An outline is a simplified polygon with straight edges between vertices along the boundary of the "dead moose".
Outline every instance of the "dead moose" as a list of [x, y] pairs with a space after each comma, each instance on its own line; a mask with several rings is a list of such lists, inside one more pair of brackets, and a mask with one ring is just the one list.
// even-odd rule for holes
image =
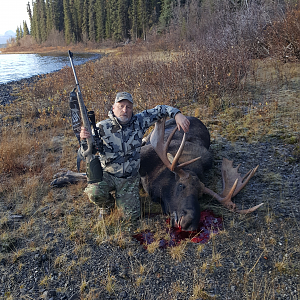
[[[200, 209], [199, 200], [203, 193], [210, 195], [231, 211], [243, 214], [251, 213], [261, 206], [261, 204], [246, 210], [239, 210], [231, 199], [245, 186], [256, 171], [258, 166], [250, 171], [242, 178], [238, 171], [239, 166], [233, 169], [232, 162], [224, 158], [222, 165], [223, 192], [218, 194], [209, 189], [202, 183], [204, 172], [212, 167], [212, 157], [209, 151], [210, 143], [210, 135], [207, 128], [199, 119], [192, 117], [187, 117], [190, 121], [190, 128], [188, 133], [183, 133], [183, 131], [177, 131], [177, 127], [174, 119], [166, 121], [162, 120], [157, 122], [154, 129], [145, 140], [144, 144], [141, 148], [141, 162], [140, 169], [141, 181], [144, 189], [150, 196], [152, 201], [161, 203], [163, 212], [171, 216], [173, 225], [179, 227], [183, 230], [190, 231], [196, 230], [198, 226], [200, 218]], [[77, 181], [87, 179], [84, 174], [69, 171], [66, 173], [59, 173], [55, 175], [56, 179], [50, 184], [53, 186], [60, 186], [66, 183], [74, 183]]]
[[165, 123], [164, 120], [157, 122], [153, 131], [147, 139], [147, 143], [142, 147], [141, 154], [141, 165], [140, 169], [141, 179], [144, 188], [154, 202], [161, 202], [164, 213], [169, 214], [173, 219], [174, 225], [179, 227], [183, 230], [191, 231], [197, 229], [200, 217], [200, 208], [198, 200], [204, 193], [210, 195], [231, 211], [243, 214], [251, 213], [263, 204], [244, 210], [237, 209], [231, 198], [237, 194], [248, 182], [257, 170], [258, 166], [250, 171], [242, 178], [238, 171], [238, 167], [233, 168], [232, 162], [224, 158], [222, 164], [223, 192], [218, 194], [209, 189], [201, 182], [205, 171], [211, 168], [212, 162], [211, 152], [209, 152], [210, 142], [210, 135], [207, 128], [199, 119], [192, 117], [187, 117], [190, 121], [190, 128], [187, 134], [182, 131], [177, 131], [175, 120], [171, 119]]

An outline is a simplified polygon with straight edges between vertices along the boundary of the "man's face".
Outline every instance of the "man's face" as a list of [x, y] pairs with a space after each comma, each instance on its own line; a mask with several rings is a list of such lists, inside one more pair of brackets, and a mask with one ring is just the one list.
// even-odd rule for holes
[[133, 111], [133, 104], [128, 100], [121, 100], [113, 105], [113, 112], [114, 114], [118, 119], [121, 124], [125, 124], [131, 119]]

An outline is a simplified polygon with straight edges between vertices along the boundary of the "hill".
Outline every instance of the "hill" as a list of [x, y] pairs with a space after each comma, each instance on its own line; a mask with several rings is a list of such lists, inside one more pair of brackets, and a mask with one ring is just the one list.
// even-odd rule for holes
[[11, 30], [7, 31], [6, 31], [4, 35], [0, 35], [0, 44], [6, 44], [6, 41], [11, 38], [13, 37], [13, 38], [17, 35]]

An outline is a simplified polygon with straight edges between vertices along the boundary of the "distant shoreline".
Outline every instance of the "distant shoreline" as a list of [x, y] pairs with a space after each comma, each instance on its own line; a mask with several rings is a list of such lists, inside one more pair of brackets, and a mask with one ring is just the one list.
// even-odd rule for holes
[[24, 47], [9, 47], [1, 48], [1, 43], [0, 45], [0, 55], [3, 54], [45, 54], [49, 53], [54, 54], [67, 53], [69, 49], [70, 50], [75, 53], [84, 53], [101, 54], [105, 54], [112, 53], [118, 51], [117, 48], [90, 48], [74, 45], [67, 46], [61, 47], [38, 47], [29, 49]]

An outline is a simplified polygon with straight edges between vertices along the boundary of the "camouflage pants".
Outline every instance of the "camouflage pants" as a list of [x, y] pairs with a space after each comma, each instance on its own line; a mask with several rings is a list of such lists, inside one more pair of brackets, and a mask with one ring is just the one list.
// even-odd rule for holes
[[111, 192], [115, 191], [115, 199], [117, 207], [121, 209], [125, 215], [125, 216], [134, 220], [138, 219], [140, 216], [140, 209], [139, 188], [140, 176], [133, 177], [127, 178], [119, 178], [109, 174], [103, 171], [103, 180], [98, 183], [89, 184], [85, 190], [85, 192], [88, 196], [90, 201], [102, 208], [106, 209], [110, 209], [114, 206], [114, 202], [110, 194]]

